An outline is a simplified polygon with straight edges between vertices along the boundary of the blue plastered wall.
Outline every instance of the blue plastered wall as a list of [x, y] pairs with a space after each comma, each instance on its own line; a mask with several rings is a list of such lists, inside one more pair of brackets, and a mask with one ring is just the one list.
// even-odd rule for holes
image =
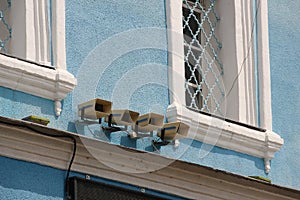
[[[55, 117], [53, 102], [48, 100], [0, 87], [0, 113], [4, 116], [19, 119], [29, 115], [35, 115], [50, 118], [51, 122], [48, 126], [88, 135], [90, 131], [86, 127], [75, 124], [74, 120], [77, 116], [74, 112], [74, 103], [86, 95], [84, 88], [90, 87], [83, 79], [96, 72], [101, 65], [98, 61], [107, 55], [107, 51], [98, 47], [116, 35], [127, 31], [155, 27], [160, 30], [155, 40], [159, 48], [134, 49], [117, 56], [104, 70], [95, 81], [95, 86], [92, 96], [112, 100], [116, 86], [138, 86], [129, 97], [128, 107], [124, 99], [119, 100], [118, 106], [126, 105], [126, 108], [138, 111], [142, 114], [151, 111], [164, 113], [169, 103], [167, 83], [167, 67], [168, 63], [167, 48], [167, 33], [160, 31], [166, 28], [165, 5], [165, 0], [155, 0], [145, 3], [135, 0], [105, 0], [101, 1], [89, 0], [66, 0], [66, 29], [67, 69], [79, 80], [77, 89], [63, 101], [63, 110], [60, 117]], [[299, 161], [299, 124], [299, 90], [300, 86], [297, 81], [299, 77], [298, 56], [299, 35], [300, 31], [297, 25], [297, 5], [299, 5], [296, 0], [290, 2], [289, 6], [276, 0], [269, 1], [270, 17], [270, 42], [272, 85], [272, 100], [274, 127], [274, 131], [280, 134], [285, 140], [283, 147], [272, 162], [271, 172], [268, 176], [274, 183], [300, 189], [299, 175], [297, 168]], [[106, 135], [100, 132], [98, 127], [94, 127], [93, 136], [113, 143], [148, 151], [155, 151], [159, 149], [162, 155], [179, 159], [247, 176], [252, 175], [266, 176], [264, 172], [264, 164], [262, 159], [257, 158], [188, 139], [182, 139], [179, 148], [174, 148], [170, 146], [154, 148], [151, 144], [151, 139], [130, 140], [125, 132]], [[1, 194], [12, 195], [12, 200], [25, 195], [34, 195], [33, 199], [61, 199], [63, 194], [63, 179], [66, 172], [38, 165], [39, 170], [35, 170], [35, 164], [12, 160], [7, 158], [1, 158], [1, 175], [0, 190]], [[158, 82], [148, 82], [142, 85], [134, 78], [129, 79], [126, 83], [126, 77], [139, 77], [148, 78], [153, 76], [157, 77]], [[39, 186], [38, 179], [51, 182], [51, 187], [44, 184], [47, 191]], [[86, 74], [82, 73], [82, 68], [89, 66]], [[42, 171], [34, 174], [38, 177], [32, 179], [33, 172]], [[28, 175], [24, 174], [23, 167], [28, 171]], [[116, 42], [121, 45], [125, 40], [121, 40]], [[15, 169], [16, 173], [12, 173], [11, 169]], [[152, 70], [160, 68], [159, 72]], [[97, 59], [91, 59], [94, 55]], [[110, 52], [112, 57], [114, 52]]]
[[[75, 74], [78, 80], [78, 86], [74, 93], [74, 101], [79, 103], [84, 99], [88, 99], [87, 96], [103, 98], [111, 101], [114, 100], [114, 109], [117, 106], [116, 101], [120, 100], [118, 108], [126, 107], [144, 113], [157, 109], [164, 113], [168, 105], [167, 70], [167, 46], [165, 12], [165, 4], [163, 0], [156, 0], [144, 4], [139, 1], [105, 1], [79, 0], [75, 2], [71, 1], [66, 1], [66, 31], [67, 53], [67, 62], [68, 70]], [[162, 48], [151, 48], [151, 45], [132, 47], [129, 44], [133, 45], [142, 41], [135, 41], [135, 33], [139, 34], [141, 30], [154, 27], [157, 28], [161, 33], [149, 37]], [[123, 102], [121, 98], [113, 98], [114, 91], [122, 86], [129, 87], [137, 86], [132, 94], [127, 94], [128, 99]], [[156, 82], [148, 81], [149, 76], [156, 76], [156, 78], [161, 84], [157, 84]], [[87, 84], [86, 80], [90, 79], [96, 73], [93, 85]], [[122, 36], [121, 34], [132, 31], [131, 37]], [[146, 80], [143, 84], [136, 82], [142, 78]], [[155, 74], [155, 68], [160, 68], [161, 73]], [[89, 88], [93, 88], [91, 92], [85, 93]], [[130, 105], [123, 105], [125, 101]], [[155, 109], [151, 105], [157, 105]], [[143, 38], [146, 41], [150, 38]], [[106, 43], [110, 44], [105, 46]]]
[[300, 189], [300, 173], [299, 169], [300, 157], [300, 122], [300, 55], [300, 27], [299, 23], [300, 7], [300, 1], [296, 0], [289, 0], [285, 1], [273, 0], [268, 2], [269, 4], [269, 28], [270, 50], [271, 72], [272, 95], [273, 129], [276, 133], [280, 134], [285, 141], [285, 143], [272, 162], [272, 172], [270, 175], [272, 180], [276, 180], [276, 183], [299, 189]]
[[54, 103], [53, 101], [34, 96], [24, 93], [9, 89], [8, 88], [0, 87], [0, 115], [11, 118], [20, 119], [28, 116], [33, 115], [49, 118], [51, 122], [48, 126], [57, 128], [63, 130], [67, 130], [72, 132], [76, 132], [75, 126], [72, 120], [70, 120], [70, 116], [72, 116], [72, 106], [71, 102], [72, 100], [71, 95], [68, 95], [67, 98], [62, 101], [63, 109], [60, 117], [55, 117], [54, 107]]
[[0, 157], [0, 199], [6, 200], [23, 199], [36, 199], [47, 200], [45, 199], [55, 200], [62, 199], [64, 192], [64, 182], [65, 172], [61, 170], [56, 169], [27, 162], [16, 160], [4, 157]]

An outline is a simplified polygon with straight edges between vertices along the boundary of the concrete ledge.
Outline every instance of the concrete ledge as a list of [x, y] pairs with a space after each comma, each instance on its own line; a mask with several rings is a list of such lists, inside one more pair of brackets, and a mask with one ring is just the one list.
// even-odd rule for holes
[[[27, 62], [11, 57], [0, 54], [0, 86], [8, 88], [26, 93], [47, 99], [55, 101], [60, 101], [64, 99], [74, 88], [76, 84], [76, 78], [71, 74], [67, 71], [62, 69], [51, 69], [40, 66], [31, 62]], [[56, 107], [56, 112], [59, 116], [61, 109], [61, 105]]]
[[263, 182], [253, 179], [198, 165], [171, 159], [155, 154], [124, 147], [85, 137], [80, 135], [22, 121], [0, 117], [0, 155], [8, 157], [36, 163], [66, 170], [70, 161], [72, 153], [72, 142], [67, 139], [49, 137], [35, 131], [34, 130], [47, 134], [63, 134], [75, 137], [78, 143], [76, 157], [71, 171], [74, 171], [136, 185], [145, 188], [147, 188], [193, 199], [235, 199], [247, 200], [252, 199], [268, 199], [273, 200], [296, 199], [300, 196], [300, 191], [295, 190]]
[[190, 129], [189, 133], [187, 137], [209, 144], [236, 151], [242, 153], [260, 158], [264, 158], [265, 162], [265, 168], [267, 174], [270, 170], [270, 160], [276, 155], [274, 155], [276, 151], [279, 151], [284, 142], [282, 138], [277, 134], [271, 131], [265, 130], [262, 131], [239, 124], [226, 121], [219, 118], [213, 117], [198, 113], [181, 106], [175, 105], [170, 105], [167, 111], [167, 117], [169, 122], [177, 121], [181, 121], [189, 125]]

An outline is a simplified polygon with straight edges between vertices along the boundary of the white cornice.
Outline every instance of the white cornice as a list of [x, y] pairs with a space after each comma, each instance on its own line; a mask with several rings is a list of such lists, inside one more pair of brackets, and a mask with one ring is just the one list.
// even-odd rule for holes
[[[297, 199], [299, 191], [289, 189], [270, 184], [265, 183], [244, 177], [205, 167], [185, 162], [170, 159], [156, 154], [144, 152], [108, 143], [71, 133], [33, 124], [27, 122], [9, 119], [0, 117], [0, 155], [13, 158], [66, 170], [68, 166], [72, 152], [72, 142], [67, 139], [50, 137], [34, 132], [33, 129], [46, 134], [67, 135], [75, 137], [77, 141], [77, 151], [73, 165], [71, 170], [81, 173], [136, 185], [142, 188], [150, 189], [181, 196], [191, 199], [225, 199], [238, 199], [242, 200], [257, 199], [280, 200]], [[24, 128], [29, 126], [31, 130]]]
[[[76, 78], [70, 73], [63, 69], [51, 69], [39, 66], [38, 64], [27, 62], [14, 58], [3, 55], [0, 55], [0, 86], [6, 87], [15, 90], [58, 102], [62, 100], [72, 91], [76, 84]], [[57, 110], [62, 108], [56, 108]]]
[[167, 117], [169, 122], [176, 121], [182, 121], [190, 125], [190, 132], [188, 137], [205, 143], [215, 145], [227, 149], [236, 151], [245, 154], [253, 156], [260, 158], [264, 158], [265, 164], [266, 173], [269, 173], [270, 169], [270, 160], [274, 157], [274, 153], [280, 150], [280, 148], [283, 144], [283, 139], [277, 134], [271, 131], [265, 131], [265, 132], [249, 128], [235, 123], [231, 123], [224, 120], [198, 113], [197, 113], [186, 108], [178, 105], [170, 105], [167, 112]]

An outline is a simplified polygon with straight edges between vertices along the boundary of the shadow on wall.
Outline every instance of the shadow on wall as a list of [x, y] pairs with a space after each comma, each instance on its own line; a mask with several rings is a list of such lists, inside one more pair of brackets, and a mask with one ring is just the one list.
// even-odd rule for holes
[[54, 109], [54, 105], [53, 101], [34, 96], [32, 95], [26, 94], [22, 92], [16, 91], [6, 88], [0, 87], [0, 92], [1, 96], [0, 101], [1, 105], [0, 109], [1, 111], [1, 115], [7, 116], [15, 118], [25, 117], [36, 113], [40, 113], [46, 115], [55, 115]]
[[74, 133], [77, 133], [76, 126], [74, 122], [69, 122], [68, 125], [67, 130]]
[[248, 172], [253, 172], [254, 167], [261, 175], [264, 175], [264, 161], [263, 159], [251, 156], [237, 152], [208, 144], [203, 143], [199, 141], [188, 139], [184, 139], [180, 141], [183, 144], [187, 144], [190, 146], [187, 152], [191, 152], [181, 158], [184, 160], [188, 160], [200, 164], [210, 166], [214, 163], [216, 164], [213, 166], [221, 166], [219, 168], [227, 171], [231, 171], [234, 173], [240, 173], [247, 176], [253, 174], [245, 174]]
[[158, 139], [156, 136], [137, 139], [132, 139], [128, 136], [126, 131], [122, 131], [110, 133], [105, 133], [99, 130], [99, 125], [94, 127], [95, 128], [90, 135], [87, 131], [91, 131], [93, 127], [87, 128], [82, 126], [82, 130], [85, 136], [93, 136], [98, 139], [109, 142], [115, 144], [124, 146], [144, 151], [155, 152], [163, 156], [184, 161], [206, 166], [217, 168], [221, 170], [230, 171], [234, 173], [241, 174], [245, 176], [256, 175], [265, 176], [264, 163], [264, 159], [258, 158], [222, 148], [216, 146], [210, 145], [197, 141], [190, 139], [180, 139], [180, 143], [177, 147], [171, 144], [164, 146], [156, 146], [152, 144], [152, 140]]

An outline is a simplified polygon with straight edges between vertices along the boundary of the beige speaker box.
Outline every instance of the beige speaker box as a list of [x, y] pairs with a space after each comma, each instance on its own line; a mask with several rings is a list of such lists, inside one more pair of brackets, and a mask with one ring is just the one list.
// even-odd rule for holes
[[97, 119], [108, 116], [111, 112], [112, 102], [101, 99], [95, 98], [97, 99], [94, 99], [78, 105], [78, 116], [81, 117], [91, 119]]
[[[187, 136], [189, 128], [189, 126], [181, 122], [170, 122], [172, 123], [167, 123], [163, 125], [162, 129], [156, 134], [164, 140], [174, 140], [185, 137]], [[164, 130], [164, 137], [162, 138], [162, 135], [161, 130]]]
[[159, 114], [153, 113], [149, 113], [142, 115], [137, 119], [138, 129], [139, 132], [145, 132], [143, 133], [150, 132], [156, 130], [157, 130], [163, 126], [164, 116]]
[[[112, 120], [111, 123], [114, 124], [118, 125], [122, 125], [126, 126], [135, 124], [139, 116], [139, 113], [137, 112], [125, 109], [126, 110], [112, 110], [111, 112], [112, 116]], [[106, 122], [108, 122], [108, 117], [109, 119], [108, 115], [105, 119]]]

